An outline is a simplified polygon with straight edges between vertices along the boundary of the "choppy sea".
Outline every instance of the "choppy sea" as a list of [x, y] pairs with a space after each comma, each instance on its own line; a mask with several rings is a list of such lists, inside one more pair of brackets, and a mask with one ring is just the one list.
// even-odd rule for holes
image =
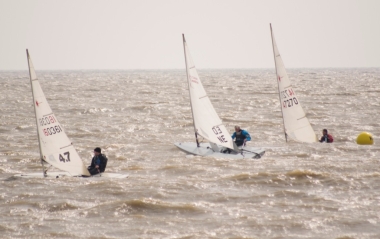
[[[82, 178], [34, 179], [19, 179], [11, 176], [18, 173], [41, 172], [30, 81], [27, 71], [0, 71], [0, 238], [7, 238], [341, 238], [380, 238], [380, 121], [380, 68], [288, 69], [289, 78], [313, 128], [320, 138], [322, 129], [327, 128], [336, 141], [332, 144], [285, 142], [275, 72], [271, 69], [198, 70], [201, 80], [217, 112], [232, 134], [234, 125], [239, 125], [250, 132], [252, 139], [250, 146], [264, 147], [267, 153], [260, 159], [231, 160], [187, 155], [174, 146], [173, 142], [194, 142], [194, 137], [185, 70], [89, 71], [36, 71], [50, 106], [87, 166], [90, 162], [92, 150], [100, 146], [109, 158], [107, 171], [130, 174], [127, 179]], [[362, 130], [373, 134], [375, 144], [367, 146], [355, 144], [356, 137]]]

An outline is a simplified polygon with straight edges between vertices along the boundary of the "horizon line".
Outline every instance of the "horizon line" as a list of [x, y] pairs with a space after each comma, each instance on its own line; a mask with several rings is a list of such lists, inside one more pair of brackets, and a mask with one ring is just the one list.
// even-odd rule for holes
[[[174, 70], [185, 70], [185, 68], [128, 68], [130, 69], [114, 68], [115, 69], [109, 68], [94, 69], [92, 68], [83, 68], [81, 69], [79, 68], [77, 69], [34, 69], [37, 71], [137, 71], [141, 70], [146, 71], [153, 71]], [[352, 66], [348, 67], [346, 66], [342, 66], [340, 67], [288, 67], [285, 69], [341, 69], [351, 69], [364, 68], [362, 69], [369, 68], [380, 68], [380, 66]], [[197, 70], [245, 70], [266, 69], [275, 69], [275, 67], [255, 67], [253, 68], [197, 68]], [[0, 72], [11, 71], [28, 71], [27, 67], [26, 69], [0, 69]]]

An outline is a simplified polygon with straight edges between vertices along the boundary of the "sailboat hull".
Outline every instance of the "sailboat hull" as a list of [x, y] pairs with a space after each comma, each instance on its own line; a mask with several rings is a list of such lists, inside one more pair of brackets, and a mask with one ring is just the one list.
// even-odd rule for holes
[[[109, 173], [103, 173], [95, 175], [88, 177], [91, 178], [126, 178], [130, 175], [126, 174], [110, 173]], [[52, 178], [71, 177], [83, 177], [81, 176], [73, 176], [66, 172], [48, 172], [46, 176], [46, 178]], [[42, 173], [42, 172], [38, 173], [26, 173], [18, 174], [14, 175], [14, 177], [21, 178], [45, 178]]]
[[242, 152], [223, 153], [223, 147], [219, 146], [218, 145], [219, 150], [218, 151], [214, 151], [209, 143], [201, 143], [198, 148], [196, 144], [197, 143], [186, 142], [180, 143], [174, 143], [174, 145], [178, 147], [178, 148], [186, 153], [195, 155], [200, 156], [209, 156], [217, 158], [241, 159], [248, 159], [246, 158], [258, 159], [262, 157], [265, 153], [265, 150], [261, 149], [262, 148], [250, 147], [245, 147]]

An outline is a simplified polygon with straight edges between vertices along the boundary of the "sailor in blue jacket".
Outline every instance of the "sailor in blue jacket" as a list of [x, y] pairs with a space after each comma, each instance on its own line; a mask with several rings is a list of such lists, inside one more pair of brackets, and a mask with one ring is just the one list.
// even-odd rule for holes
[[251, 137], [248, 131], [241, 129], [240, 126], [235, 126], [235, 132], [231, 135], [232, 139], [235, 139], [235, 142], [237, 146], [239, 146], [246, 145], [246, 141], [250, 141], [251, 139]]

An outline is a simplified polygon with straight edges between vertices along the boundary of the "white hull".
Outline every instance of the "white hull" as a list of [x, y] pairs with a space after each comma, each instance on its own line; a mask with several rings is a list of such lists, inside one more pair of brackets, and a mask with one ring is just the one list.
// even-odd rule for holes
[[[130, 175], [126, 174], [110, 173], [102, 173], [100, 174], [99, 174], [91, 176], [89, 177], [104, 178], [126, 178]], [[48, 178], [52, 178], [71, 177], [83, 177], [81, 176], [73, 176], [66, 172], [48, 172], [46, 176]], [[14, 175], [14, 177], [25, 178], [45, 178], [42, 173], [42, 172], [38, 173], [26, 173], [18, 174]]]
[[257, 159], [261, 158], [264, 154], [265, 150], [261, 148], [251, 147], [244, 147], [243, 151], [242, 152], [238, 152], [224, 153], [222, 152], [225, 148], [218, 146], [219, 150], [218, 151], [214, 151], [211, 147], [209, 143], [200, 143], [200, 147], [197, 147], [196, 143], [186, 142], [182, 143], [175, 143], [173, 144], [186, 153], [201, 156], [211, 156], [217, 158], [241, 159], [245, 159], [250, 158]]

